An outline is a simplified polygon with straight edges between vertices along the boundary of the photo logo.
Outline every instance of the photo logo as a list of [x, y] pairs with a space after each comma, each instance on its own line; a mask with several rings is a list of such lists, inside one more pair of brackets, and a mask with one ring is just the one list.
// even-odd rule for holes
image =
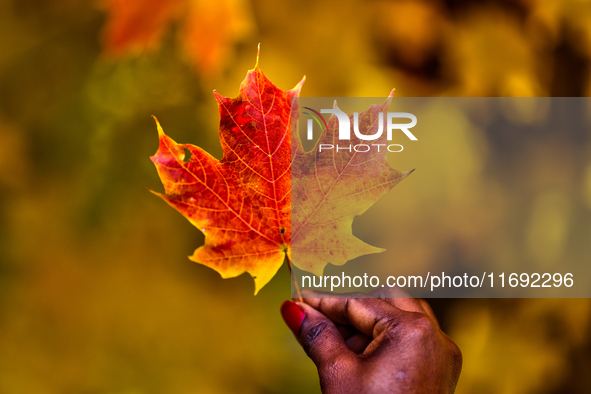
[[[339, 132], [338, 136], [340, 141], [351, 141], [351, 122], [349, 116], [339, 109], [321, 109], [319, 112], [309, 107], [302, 107], [310, 112], [303, 112], [312, 118], [307, 120], [307, 140], [313, 140], [313, 132], [314, 120], [320, 127], [321, 131], [327, 130], [328, 126], [321, 114], [328, 113], [336, 116], [339, 126]], [[388, 112], [386, 126], [387, 140], [392, 141], [393, 135], [395, 130], [400, 130], [412, 141], [418, 140], [409, 129], [417, 125], [417, 117], [411, 113], [401, 112]], [[378, 151], [384, 147], [390, 152], [402, 152], [403, 146], [399, 144], [363, 144], [343, 146], [344, 145], [320, 144], [318, 151], [336, 149], [337, 152], [343, 150], [359, 152], [368, 152], [374, 148]], [[356, 137], [363, 141], [376, 141], [384, 134], [384, 112], [378, 113], [378, 130], [373, 134], [362, 134], [359, 129], [359, 112], [353, 112], [353, 131]], [[411, 121], [407, 123], [394, 123], [394, 119], [407, 119]]]

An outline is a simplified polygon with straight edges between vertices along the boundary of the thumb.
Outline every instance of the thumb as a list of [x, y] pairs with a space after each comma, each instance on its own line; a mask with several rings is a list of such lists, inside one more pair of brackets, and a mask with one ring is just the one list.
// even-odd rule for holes
[[282, 305], [281, 310], [283, 318], [296, 337], [306, 353], [316, 365], [320, 373], [328, 367], [332, 369], [340, 366], [344, 368], [348, 368], [357, 361], [358, 356], [347, 347], [342, 336], [333, 322], [320, 312], [306, 304], [302, 303], [296, 303], [288, 300]]

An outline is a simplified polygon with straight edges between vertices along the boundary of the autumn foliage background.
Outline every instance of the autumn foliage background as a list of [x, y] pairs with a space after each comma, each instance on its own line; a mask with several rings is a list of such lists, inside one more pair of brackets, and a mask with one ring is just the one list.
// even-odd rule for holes
[[[219, 157], [218, 115], [212, 89], [233, 98], [247, 70], [253, 67], [259, 41], [262, 47], [260, 67], [279, 88], [290, 89], [306, 74], [305, 96], [386, 96], [394, 86], [398, 96], [589, 96], [591, 92], [591, 3], [582, 0], [424, 1], [331, 1], [319, 2], [252, 0], [196, 0], [0, 1], [0, 393], [286, 393], [319, 392], [315, 369], [280, 319], [279, 304], [290, 295], [289, 276], [285, 266], [257, 297], [252, 296], [252, 279], [247, 275], [223, 281], [216, 272], [186, 259], [204, 238], [189, 222], [147, 191], [162, 188], [149, 157], [156, 151], [158, 141], [152, 113], [175, 140], [193, 143]], [[382, 230], [399, 232], [403, 262], [469, 260], [486, 249], [487, 235], [500, 224], [490, 206], [503, 207], [502, 214], [514, 218], [513, 232], [500, 243], [499, 255], [510, 260], [525, 256], [542, 261], [576, 257], [569, 250], [569, 237], [591, 237], [591, 141], [589, 134], [577, 138], [483, 135], [476, 139], [458, 132], [442, 138], [440, 155], [420, 159], [422, 164], [440, 167], [436, 182], [409, 181], [396, 189], [402, 214], [389, 213]], [[484, 300], [431, 300], [443, 327], [464, 352], [464, 366], [457, 393], [583, 393], [591, 386], [591, 303], [587, 300]], [[475, 186], [482, 177], [494, 180], [494, 194]], [[473, 154], [457, 158], [449, 148], [459, 145]], [[417, 166], [409, 157], [394, 167], [404, 170]], [[515, 154], [515, 145], [529, 147], [526, 155]], [[446, 208], [437, 213], [424, 208], [433, 204]]]

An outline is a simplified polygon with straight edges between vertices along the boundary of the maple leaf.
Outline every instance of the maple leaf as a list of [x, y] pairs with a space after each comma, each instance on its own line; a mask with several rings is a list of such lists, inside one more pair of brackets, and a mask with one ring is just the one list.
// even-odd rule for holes
[[[255, 294], [274, 276], [285, 260], [301, 269], [320, 275], [327, 263], [341, 265], [358, 256], [382, 251], [352, 236], [352, 221], [407, 175], [391, 169], [386, 161], [386, 151], [359, 153], [304, 152], [297, 132], [298, 110], [297, 98], [305, 78], [293, 89], [284, 92], [271, 83], [256, 64], [241, 84], [239, 96], [233, 100], [214, 93], [220, 112], [219, 135], [224, 157], [219, 161], [200, 148], [189, 144], [178, 144], [165, 134], [156, 119], [160, 146], [152, 158], [165, 189], [165, 194], [157, 194], [182, 214], [205, 235], [205, 244], [194, 252], [190, 259], [214, 269], [225, 279], [247, 272], [255, 279]], [[374, 135], [379, 113], [387, 107], [389, 100], [380, 106], [374, 106], [359, 115], [359, 129]], [[335, 142], [338, 132], [337, 118], [332, 116], [318, 143]], [[190, 151], [190, 159], [185, 161], [185, 150]], [[384, 134], [376, 143], [386, 143]], [[360, 143], [355, 136], [350, 143]]]
[[[385, 250], [369, 245], [352, 235], [352, 225], [354, 217], [362, 214], [393, 187], [413, 171], [400, 172], [391, 168], [387, 162], [387, 133], [372, 142], [373, 148], [366, 152], [330, 149], [318, 152], [320, 144], [338, 145], [339, 124], [336, 116], [332, 115], [328, 122], [327, 127], [321, 135], [314, 149], [305, 153], [297, 131], [298, 100], [294, 100], [293, 110], [292, 163], [292, 231], [291, 255], [294, 265], [301, 269], [322, 276], [326, 264], [341, 265], [357, 257], [368, 254], [383, 252]], [[373, 105], [365, 111], [359, 114], [358, 121], [360, 133], [374, 135], [379, 125], [379, 113], [388, 109], [394, 91], [382, 105]], [[353, 135], [347, 143], [351, 146], [368, 143]], [[353, 115], [349, 115], [351, 125], [353, 125]], [[383, 144], [382, 149], [375, 149], [378, 144]], [[381, 130], [387, 129], [385, 122]], [[338, 109], [336, 101], [333, 108]]]
[[[152, 158], [165, 189], [165, 194], [160, 196], [185, 216], [188, 220], [205, 234], [205, 245], [197, 249], [190, 259], [215, 269], [224, 278], [234, 277], [246, 272], [253, 276], [255, 283], [255, 294], [272, 278], [288, 256], [291, 236], [290, 217], [291, 200], [290, 174], [291, 141], [290, 132], [291, 100], [298, 95], [304, 80], [287, 93], [279, 89], [268, 80], [257, 66], [249, 71], [240, 88], [240, 95], [233, 100], [214, 93], [219, 107], [220, 117], [219, 134], [224, 156], [219, 161], [200, 148], [192, 145], [178, 144], [165, 134], [158, 123], [159, 149]], [[184, 162], [185, 148], [191, 153], [189, 162]]]

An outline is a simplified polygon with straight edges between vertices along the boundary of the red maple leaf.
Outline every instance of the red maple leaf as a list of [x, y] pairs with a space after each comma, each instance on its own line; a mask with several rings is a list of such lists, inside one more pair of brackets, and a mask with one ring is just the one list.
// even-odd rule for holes
[[[219, 106], [220, 118], [219, 134], [224, 156], [219, 161], [200, 148], [192, 145], [178, 144], [165, 134], [158, 123], [160, 143], [157, 153], [151, 158], [156, 166], [165, 189], [165, 195], [159, 195], [205, 234], [205, 245], [196, 250], [190, 259], [215, 269], [223, 278], [235, 277], [246, 271], [253, 276], [255, 283], [255, 294], [273, 277], [290, 253], [289, 247], [291, 236], [290, 218], [291, 198], [290, 163], [291, 147], [290, 130], [291, 98], [298, 96], [303, 80], [292, 90], [285, 92], [279, 89], [268, 80], [256, 65], [247, 75], [240, 88], [240, 94], [236, 99], [230, 99], [214, 93]], [[189, 162], [184, 162], [185, 148], [191, 153]]]

